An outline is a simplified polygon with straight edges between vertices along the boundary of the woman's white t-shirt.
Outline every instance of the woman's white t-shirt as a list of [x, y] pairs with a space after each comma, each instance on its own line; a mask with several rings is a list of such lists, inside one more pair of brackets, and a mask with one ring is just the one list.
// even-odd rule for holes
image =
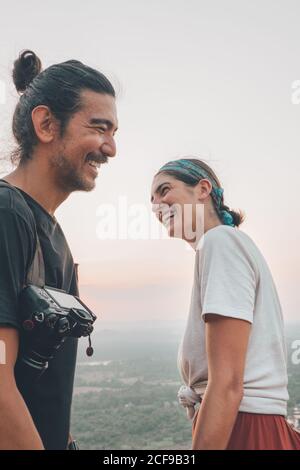
[[179, 351], [178, 359], [182, 378], [187, 385], [203, 396], [208, 378], [208, 371], [205, 340], [205, 331], [206, 325], [203, 316], [210, 313], [245, 320], [252, 324], [245, 364], [244, 381], [244, 395], [239, 408], [241, 412], [286, 415], [288, 402], [286, 350], [282, 312], [276, 288], [266, 261], [250, 237], [238, 229], [228, 226], [220, 225], [205, 232], [196, 252], [194, 280], [190, 310], [185, 333]]

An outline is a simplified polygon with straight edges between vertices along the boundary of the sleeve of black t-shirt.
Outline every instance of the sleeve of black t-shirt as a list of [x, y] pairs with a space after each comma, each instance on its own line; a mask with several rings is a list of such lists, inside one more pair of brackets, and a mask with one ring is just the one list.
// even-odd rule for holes
[[33, 260], [35, 249], [36, 238], [31, 226], [24, 218], [10, 208], [0, 208], [0, 326], [11, 326], [16, 328], [20, 328], [20, 322], [18, 316], [18, 301], [20, 293], [25, 283], [28, 270]]

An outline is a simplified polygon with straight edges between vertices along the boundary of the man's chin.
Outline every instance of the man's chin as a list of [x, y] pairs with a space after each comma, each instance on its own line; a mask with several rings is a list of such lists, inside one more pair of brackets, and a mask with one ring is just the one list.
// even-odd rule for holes
[[61, 181], [61, 187], [65, 190], [63, 191], [68, 191], [69, 193], [77, 191], [81, 191], [88, 192], [92, 191], [95, 187], [96, 183], [95, 179], [88, 178], [88, 179], [79, 178], [72, 181], [71, 180], [67, 181]]
[[95, 189], [96, 183], [96, 181], [94, 180], [88, 180], [84, 181], [80, 190], [82, 191], [89, 192]]

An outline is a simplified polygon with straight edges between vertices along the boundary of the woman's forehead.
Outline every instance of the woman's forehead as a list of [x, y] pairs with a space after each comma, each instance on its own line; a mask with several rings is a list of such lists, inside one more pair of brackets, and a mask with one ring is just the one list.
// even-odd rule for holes
[[163, 173], [160, 173], [154, 177], [152, 185], [152, 192], [154, 193], [162, 184], [175, 181], [175, 178], [167, 174]]

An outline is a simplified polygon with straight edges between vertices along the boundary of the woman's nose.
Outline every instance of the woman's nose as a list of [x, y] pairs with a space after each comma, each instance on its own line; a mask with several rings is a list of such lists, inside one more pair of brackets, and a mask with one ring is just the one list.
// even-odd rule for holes
[[152, 212], [156, 214], [159, 210], [159, 204], [158, 204], [153, 201], [152, 204], [152, 209], [151, 207]]
[[161, 223], [162, 219], [162, 218], [164, 207], [165, 206], [160, 203], [154, 203], [153, 201], [152, 206], [152, 211]]
[[154, 195], [151, 201], [152, 203], [152, 211], [155, 212], [160, 208], [161, 202], [161, 197], [160, 199], [159, 195], [155, 195], [155, 197]]
[[160, 204], [153, 204], [152, 202], [152, 211], [156, 217], [161, 223], [162, 220], [162, 211], [160, 207]]

